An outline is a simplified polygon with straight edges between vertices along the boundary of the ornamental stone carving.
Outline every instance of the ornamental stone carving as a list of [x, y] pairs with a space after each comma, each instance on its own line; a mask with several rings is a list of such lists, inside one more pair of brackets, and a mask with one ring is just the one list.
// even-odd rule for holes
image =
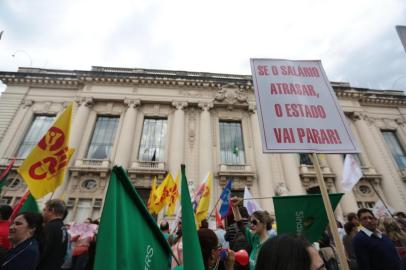
[[288, 188], [286, 187], [285, 183], [279, 182], [276, 187], [276, 194], [280, 196], [289, 194]]
[[257, 107], [256, 104], [250, 103], [248, 109], [249, 113], [253, 114], [257, 113], [256, 112]]
[[91, 107], [94, 103], [94, 101], [92, 97], [77, 97], [76, 99], [76, 103], [77, 102], [79, 106], [84, 106]]
[[124, 100], [124, 105], [125, 103], [128, 107], [129, 108], [134, 108], [138, 107], [141, 103], [140, 99], [131, 99], [127, 98], [125, 99]]
[[246, 90], [243, 89], [232, 83], [231, 83], [224, 86], [219, 90], [216, 92], [214, 100], [220, 103], [225, 103], [229, 105], [240, 104], [246, 104], [248, 99], [248, 95], [246, 91]]
[[209, 111], [214, 106], [212, 102], [200, 102], [199, 104], [198, 102], [198, 107], [202, 109], [202, 111]]
[[188, 103], [184, 101], [173, 101], [172, 103], [172, 107], [173, 105], [176, 109], [177, 110], [183, 110], [186, 106], [187, 108]]

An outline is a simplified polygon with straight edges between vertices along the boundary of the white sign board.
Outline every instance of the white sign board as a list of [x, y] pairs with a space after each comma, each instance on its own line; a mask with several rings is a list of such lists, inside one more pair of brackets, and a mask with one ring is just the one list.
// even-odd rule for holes
[[349, 129], [346, 124], [346, 120], [332, 88], [323, 69], [320, 61], [299, 61], [268, 59], [251, 59], [251, 65], [262, 138], [263, 152], [306, 152], [329, 153], [355, 153], [359, 152]]
[[406, 26], [396, 26], [396, 29], [398, 34], [400, 38], [402, 43], [405, 50], [406, 52]]

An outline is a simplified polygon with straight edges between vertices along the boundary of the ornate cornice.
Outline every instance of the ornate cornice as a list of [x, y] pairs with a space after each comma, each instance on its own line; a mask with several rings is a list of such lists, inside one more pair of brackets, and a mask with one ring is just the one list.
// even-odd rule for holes
[[63, 88], [76, 89], [80, 88], [83, 84], [76, 78], [67, 78], [49, 77], [45, 75], [40, 77], [40, 74], [33, 76], [22, 76], [18, 73], [14, 73], [8, 74], [0, 73], [0, 79], [4, 84], [9, 85], [20, 85], [34, 87], [42, 87]]
[[[203, 72], [173, 71], [169, 70], [136, 69], [126, 68], [98, 67], [92, 67], [91, 71], [66, 70], [62, 70], [31, 68], [20, 68], [18, 72], [0, 72], [0, 80], [9, 85], [22, 85], [31, 87], [64, 88], [77, 89], [82, 87], [87, 84], [94, 84], [117, 85], [137, 87], [155, 87], [185, 89], [208, 89], [228, 92], [233, 89], [232, 95], [226, 96], [222, 99], [224, 93], [216, 93], [215, 102], [219, 103], [230, 104], [230, 98], [236, 101], [231, 105], [239, 105], [246, 104], [248, 95], [253, 93], [252, 77], [248, 75], [220, 74]], [[336, 94], [339, 99], [352, 99], [358, 101], [361, 105], [370, 104], [393, 107], [400, 106], [406, 106], [406, 96], [400, 91], [389, 90], [385, 91], [351, 87], [349, 84], [331, 82], [333, 88]]]
[[366, 105], [393, 106], [393, 107], [400, 106], [406, 106], [406, 96], [404, 96], [402, 92], [398, 91], [379, 91], [364, 89], [340, 88], [335, 88], [335, 92], [338, 98], [348, 99], [352, 99], [358, 101], [362, 105]]
[[247, 75], [218, 74], [212, 73], [161, 70], [134, 69], [93, 67], [91, 71], [76, 71], [29, 68], [22, 68], [17, 72], [0, 72], [0, 80], [9, 85], [24, 85], [31, 86], [36, 85], [46, 87], [76, 87], [87, 84], [99, 84], [148, 87], [180, 88], [195, 89], [219, 89], [233, 81], [239, 88], [253, 91], [251, 76]]

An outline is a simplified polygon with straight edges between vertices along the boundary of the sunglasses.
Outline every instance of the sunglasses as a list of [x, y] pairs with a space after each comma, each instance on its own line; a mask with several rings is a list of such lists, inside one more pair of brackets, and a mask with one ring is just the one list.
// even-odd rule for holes
[[258, 223], [258, 221], [256, 220], [252, 220], [249, 222], [253, 225], [257, 225]]

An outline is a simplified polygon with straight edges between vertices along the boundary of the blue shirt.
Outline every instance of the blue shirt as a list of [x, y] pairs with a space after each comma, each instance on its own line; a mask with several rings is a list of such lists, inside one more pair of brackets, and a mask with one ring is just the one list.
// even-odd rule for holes
[[400, 266], [400, 259], [393, 243], [389, 238], [378, 231], [375, 233], [363, 227], [360, 230], [353, 239], [353, 244], [355, 253], [359, 267], [359, 269], [366, 270], [398, 270]]

